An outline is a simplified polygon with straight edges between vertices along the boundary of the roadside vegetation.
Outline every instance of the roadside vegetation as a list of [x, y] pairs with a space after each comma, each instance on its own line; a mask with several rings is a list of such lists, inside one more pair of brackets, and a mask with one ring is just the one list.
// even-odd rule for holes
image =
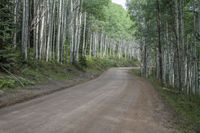
[[177, 90], [176, 88], [168, 87], [162, 87], [160, 83], [155, 78], [151, 77], [149, 79], [154, 86], [158, 91], [163, 98], [172, 109], [176, 112], [175, 123], [174, 123], [181, 132], [186, 133], [196, 133], [200, 132], [200, 101], [200, 97], [196, 95], [189, 95], [185, 93], [180, 93], [175, 90]]
[[[172, 110], [173, 111], [175, 112], [174, 122], [174, 127], [175, 125], [177, 129], [184, 133], [196, 133], [200, 132], [200, 126], [199, 128], [200, 122], [200, 97], [196, 95], [189, 95], [183, 92], [181, 93], [178, 92], [177, 89], [172, 87], [168, 86], [163, 87], [159, 81], [159, 80], [156, 79], [155, 76], [149, 76], [148, 79], [159, 93], [163, 99]], [[133, 69], [133, 74], [137, 76], [141, 76], [141, 74], [140, 70]]]
[[66, 80], [71, 79], [76, 76], [80, 74], [80, 72], [83, 73], [91, 72], [95, 75], [97, 75], [111, 67], [114, 67], [133, 66], [137, 64], [136, 60], [115, 59], [117, 58], [87, 58], [84, 64], [79, 63], [75, 64], [62, 64], [54, 62], [45, 62], [43, 61], [39, 62], [31, 61], [25, 65], [21, 63], [14, 64], [15, 68], [0, 74], [0, 90], [4, 91], [8, 89], [14, 89], [20, 87], [28, 86], [43, 83], [48, 81], [49, 80]]

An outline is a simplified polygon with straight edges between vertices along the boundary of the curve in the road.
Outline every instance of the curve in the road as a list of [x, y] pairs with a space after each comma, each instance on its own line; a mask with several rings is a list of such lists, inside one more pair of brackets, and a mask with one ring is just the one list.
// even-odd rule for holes
[[166, 133], [172, 132], [172, 129], [167, 128], [169, 123], [166, 122], [170, 114], [164, 110], [165, 106], [153, 88], [148, 82], [141, 78], [134, 76], [130, 73], [130, 68], [112, 68], [96, 79], [59, 92], [24, 103], [13, 106], [0, 110], [0, 133]]

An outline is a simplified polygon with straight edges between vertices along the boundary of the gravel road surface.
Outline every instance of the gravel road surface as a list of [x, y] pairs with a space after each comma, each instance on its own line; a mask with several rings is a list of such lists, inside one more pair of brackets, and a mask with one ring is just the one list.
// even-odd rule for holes
[[130, 68], [112, 68], [102, 74], [99, 78], [90, 81], [49, 95], [26, 102], [5, 108], [0, 110], [0, 133], [169, 133], [173, 132], [168, 122], [170, 118], [170, 114], [166, 109], [165, 105], [151, 85], [145, 79], [134, 76], [130, 73]]

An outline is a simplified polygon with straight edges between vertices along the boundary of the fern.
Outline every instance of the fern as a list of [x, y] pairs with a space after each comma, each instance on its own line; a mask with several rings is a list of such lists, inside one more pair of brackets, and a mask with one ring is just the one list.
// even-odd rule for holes
[[11, 88], [15, 86], [16, 81], [7, 77], [3, 78], [0, 78], [0, 88]]

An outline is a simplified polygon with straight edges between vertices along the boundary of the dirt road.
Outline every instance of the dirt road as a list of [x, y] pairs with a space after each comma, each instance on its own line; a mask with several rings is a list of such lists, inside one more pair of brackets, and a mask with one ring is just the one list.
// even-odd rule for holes
[[129, 73], [129, 68], [112, 68], [98, 78], [89, 82], [72, 87], [65, 90], [24, 103], [6, 108], [0, 110], [0, 133], [167, 133], [174, 132], [169, 127], [170, 113], [165, 109], [166, 107], [153, 88], [148, 82], [141, 78], [133, 76]]

